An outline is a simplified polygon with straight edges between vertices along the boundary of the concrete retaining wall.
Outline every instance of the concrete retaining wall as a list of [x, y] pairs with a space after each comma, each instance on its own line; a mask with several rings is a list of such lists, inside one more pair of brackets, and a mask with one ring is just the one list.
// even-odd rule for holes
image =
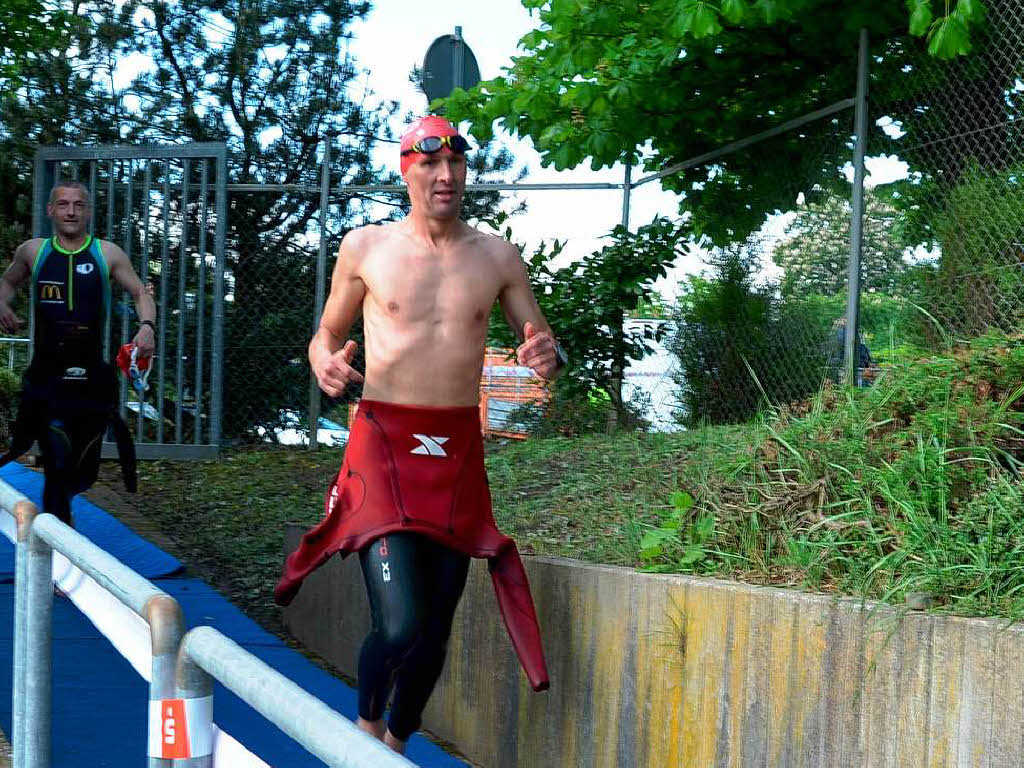
[[[553, 687], [535, 695], [523, 678], [499, 616], [485, 564], [475, 562], [456, 618], [445, 671], [424, 717], [425, 726], [486, 768], [513, 766], [631, 766], [859, 768], [889, 766], [1016, 768], [1024, 763], [1024, 630], [998, 622], [897, 613], [859, 602], [697, 578], [644, 574], [625, 569], [547, 558], [525, 558], [542, 628]], [[284, 618], [296, 639], [354, 678], [359, 647], [367, 628], [368, 612], [357, 558], [334, 559], [309, 579]], [[289, 529], [286, 551], [296, 547], [301, 530]]]

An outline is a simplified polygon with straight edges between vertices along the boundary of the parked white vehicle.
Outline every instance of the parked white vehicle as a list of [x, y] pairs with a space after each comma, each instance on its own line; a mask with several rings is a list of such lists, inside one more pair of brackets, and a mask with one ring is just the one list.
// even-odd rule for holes
[[[275, 443], [282, 445], [309, 445], [309, 439], [308, 430], [302, 428], [300, 416], [298, 412], [290, 410], [284, 410], [279, 413], [284, 426], [275, 427], [272, 435], [263, 427], [257, 427], [257, 433], [264, 442]], [[350, 431], [345, 427], [321, 416], [318, 421], [317, 442], [321, 445], [341, 447], [347, 444]]]

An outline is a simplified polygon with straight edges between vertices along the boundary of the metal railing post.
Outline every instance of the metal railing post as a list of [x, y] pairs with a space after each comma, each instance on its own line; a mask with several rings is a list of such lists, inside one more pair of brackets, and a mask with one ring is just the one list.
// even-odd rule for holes
[[[152, 652], [149, 698], [150, 703], [148, 732], [159, 734], [160, 702], [176, 697], [176, 668], [178, 652], [185, 629], [183, 613], [178, 602], [169, 595], [157, 595], [147, 601], [143, 613], [150, 627]], [[152, 756], [150, 748], [147, 768], [172, 768], [173, 759]]]
[[[179, 698], [208, 700], [212, 709], [213, 680], [217, 680], [315, 756], [333, 768], [350, 768], [370, 764], [378, 768], [407, 768], [415, 765], [360, 729], [356, 725], [212, 627], [200, 626], [189, 631], [181, 642], [177, 669]], [[180, 761], [174, 765], [189, 768], [210, 766], [208, 762]]]
[[192, 727], [192, 734], [200, 739], [209, 741], [211, 748], [208, 754], [201, 754], [195, 757], [178, 759], [174, 763], [175, 768], [209, 768], [212, 764], [212, 699], [215, 679], [189, 657], [186, 644], [187, 635], [179, 646], [176, 661], [176, 697], [184, 702], [194, 701], [209, 702], [210, 720], [202, 723], [202, 727], [206, 729], [206, 733], [196, 733], [196, 728]]
[[[79, 533], [50, 514], [38, 514], [34, 519], [26, 542], [27, 560], [25, 579], [17, 588], [27, 590], [26, 630], [22, 638], [25, 660], [23, 709], [20, 716], [24, 724], [24, 762], [14, 764], [19, 768], [49, 768], [52, 709], [52, 660], [51, 643], [52, 637], [53, 551], [59, 552], [115, 599], [149, 622], [152, 648], [150, 699], [163, 698], [175, 689], [174, 670], [177, 646], [184, 632], [180, 609], [175, 600]], [[149, 768], [170, 768], [170, 761], [148, 762]], [[11, 508], [10, 497], [0, 482], [0, 498], [7, 495], [3, 508]]]
[[32, 515], [24, 541], [19, 539], [19, 548], [23, 548], [25, 561], [24, 580], [20, 586], [24, 593], [24, 629], [21, 633], [23, 666], [21, 745], [16, 749], [21, 761], [15, 763], [15, 768], [48, 768], [51, 764], [52, 646], [52, 614], [53, 594], [52, 571], [52, 547], [35, 532], [37, 522], [53, 516], [45, 514]]
[[27, 662], [26, 657], [27, 607], [28, 539], [33, 521], [38, 513], [36, 506], [28, 501], [20, 501], [14, 504], [13, 512], [16, 522], [17, 536], [15, 574], [15, 602], [12, 697], [12, 734], [14, 765], [20, 768], [25, 764], [25, 745], [26, 739], [25, 700]]

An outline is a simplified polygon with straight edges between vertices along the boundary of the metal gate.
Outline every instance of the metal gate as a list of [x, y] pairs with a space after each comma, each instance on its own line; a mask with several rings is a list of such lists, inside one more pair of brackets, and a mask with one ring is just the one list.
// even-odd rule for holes
[[[133, 426], [139, 458], [205, 458], [215, 456], [221, 443], [223, 379], [224, 286], [227, 203], [226, 147], [222, 142], [173, 145], [113, 146], [86, 148], [44, 147], [36, 153], [34, 179], [33, 236], [46, 238], [52, 232], [45, 208], [56, 180], [77, 180], [90, 188], [90, 233], [121, 246], [153, 296], [157, 309], [156, 351], [147, 390], [141, 398], [121, 379], [120, 403], [123, 417]], [[105, 337], [105, 353], [108, 359], [135, 334], [134, 304], [124, 292], [113, 304]], [[103, 455], [113, 455], [113, 446], [105, 443]]]

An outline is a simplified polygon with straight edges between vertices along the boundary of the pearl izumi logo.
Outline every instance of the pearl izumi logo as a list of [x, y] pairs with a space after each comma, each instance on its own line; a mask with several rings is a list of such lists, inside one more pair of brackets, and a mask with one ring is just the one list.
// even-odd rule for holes
[[83, 263], [76, 266], [76, 271], [80, 274], [86, 275], [91, 273], [95, 266], [91, 263]]
[[71, 380], [85, 379], [87, 372], [85, 368], [79, 367], [69, 367], [65, 372], [64, 379], [73, 379]]
[[426, 455], [444, 457], [448, 455], [441, 446], [451, 438], [443, 436], [428, 436], [420, 434], [413, 434], [413, 437], [417, 439], [421, 444], [419, 447], [412, 449], [410, 453], [420, 455]]

